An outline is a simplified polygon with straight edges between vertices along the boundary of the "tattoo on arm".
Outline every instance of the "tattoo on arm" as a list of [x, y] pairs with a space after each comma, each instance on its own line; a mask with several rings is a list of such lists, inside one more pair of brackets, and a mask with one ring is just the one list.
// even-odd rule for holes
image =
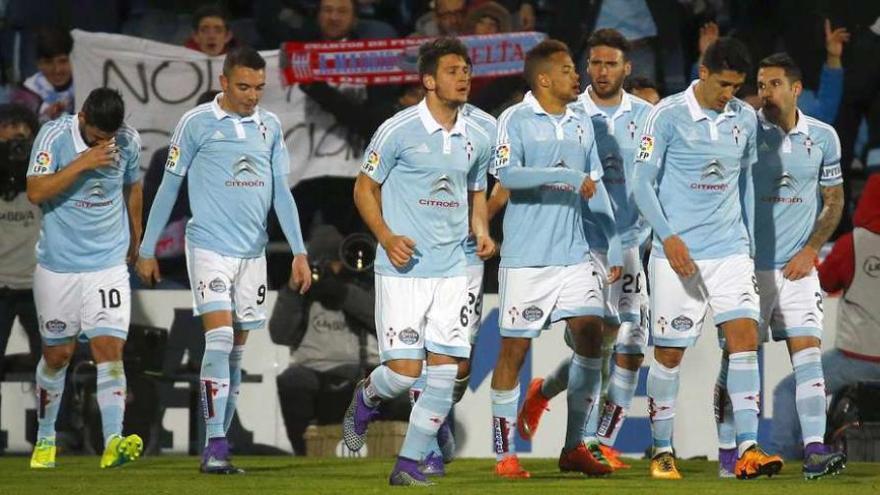
[[823, 201], [823, 206], [807, 244], [808, 245], [818, 251], [822, 246], [830, 237], [836, 228], [842, 215], [844, 203], [844, 194], [842, 185], [827, 187], [821, 187], [821, 193]]

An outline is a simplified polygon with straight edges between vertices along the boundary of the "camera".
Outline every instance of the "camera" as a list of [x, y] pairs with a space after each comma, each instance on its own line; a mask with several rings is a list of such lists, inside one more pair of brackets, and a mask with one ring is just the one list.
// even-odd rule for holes
[[329, 264], [333, 261], [341, 261], [343, 269], [356, 275], [370, 271], [373, 267], [376, 249], [376, 242], [371, 236], [361, 233], [356, 233], [349, 235], [343, 239], [339, 247], [338, 256], [337, 260], [317, 259], [311, 261], [310, 266], [313, 282], [317, 282], [331, 269]]
[[7, 200], [11, 200], [18, 194], [26, 190], [26, 179], [27, 167], [33, 143], [30, 139], [17, 138], [7, 141], [0, 141], [0, 196]]

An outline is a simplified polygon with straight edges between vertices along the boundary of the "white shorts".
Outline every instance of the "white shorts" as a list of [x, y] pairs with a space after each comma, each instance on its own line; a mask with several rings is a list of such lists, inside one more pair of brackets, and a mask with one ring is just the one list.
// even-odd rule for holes
[[[620, 279], [611, 285], [605, 284], [605, 321], [610, 324], [619, 326], [615, 348], [615, 352], [623, 354], [644, 354], [647, 344], [647, 304], [646, 277], [643, 270], [639, 249], [636, 245], [623, 251], [624, 266]], [[607, 254], [596, 251], [590, 251], [598, 273], [603, 280], [607, 280]]]
[[232, 311], [234, 330], [254, 330], [264, 326], [266, 319], [267, 274], [265, 256], [250, 258], [241, 258], [226, 256], [208, 250], [187, 246], [187, 265], [193, 297], [194, 314], [197, 316], [216, 311]]
[[817, 273], [815, 269], [807, 276], [795, 281], [784, 278], [781, 269], [756, 272], [760, 292], [761, 310], [761, 342], [768, 341], [771, 331], [774, 342], [793, 337], [815, 337], [821, 339], [823, 326], [823, 298]]
[[37, 264], [34, 274], [33, 290], [40, 326], [40, 333], [45, 344], [51, 346], [69, 343], [81, 334], [88, 339], [100, 336], [110, 336], [126, 340], [128, 333], [131, 308], [131, 293], [128, 270], [126, 264], [92, 272], [68, 273], [53, 272]]
[[532, 338], [538, 337], [542, 330], [549, 328], [551, 323], [564, 319], [582, 316], [605, 316], [603, 290], [605, 284], [591, 261], [586, 261], [575, 265], [538, 267], [506, 268], [502, 267], [499, 272], [500, 314], [500, 334], [505, 337]]
[[650, 271], [652, 334], [654, 345], [668, 347], [688, 347], [696, 342], [708, 309], [712, 309], [716, 326], [735, 319], [748, 318], [759, 322], [759, 310], [758, 291], [753, 262], [748, 255], [735, 255], [719, 259], [695, 261], [698, 272], [690, 278], [682, 279], [673, 270], [667, 259], [652, 254], [650, 261]]
[[398, 359], [425, 359], [427, 351], [437, 354], [465, 358], [470, 356], [467, 277], [463, 276], [440, 278], [400, 277], [375, 274], [376, 310], [376, 328], [381, 362]]
[[484, 265], [482, 263], [477, 265], [467, 265], [467, 301], [468, 329], [469, 341], [472, 347], [476, 343], [479, 333], [482, 320], [483, 284]]

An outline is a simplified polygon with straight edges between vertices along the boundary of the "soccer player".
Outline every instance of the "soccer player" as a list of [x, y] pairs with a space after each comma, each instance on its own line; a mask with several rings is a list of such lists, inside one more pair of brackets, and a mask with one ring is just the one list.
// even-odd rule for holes
[[[471, 350], [471, 356], [467, 359], [459, 361], [457, 374], [453, 391], [453, 405], [460, 401], [467, 389], [470, 376], [470, 366], [473, 350], [477, 340], [481, 324], [483, 293], [484, 260], [477, 253], [477, 243], [474, 235], [469, 235], [465, 241], [464, 248], [466, 258], [467, 294], [467, 310], [460, 315], [460, 319], [466, 322]], [[432, 475], [445, 475], [445, 464], [453, 460], [456, 446], [448, 416], [438, 431], [437, 438], [431, 443], [423, 463], [422, 473]], [[461, 114], [483, 128], [490, 137], [494, 138], [496, 131], [496, 118], [472, 104], [466, 103], [461, 108]], [[410, 391], [411, 401], [415, 402], [426, 386], [426, 371], [424, 368], [421, 375]], [[487, 223], [493, 217], [489, 212], [489, 205], [487, 201]]]
[[[762, 101], [757, 131], [758, 163], [754, 170], [755, 210], [756, 275], [761, 297], [761, 341], [767, 341], [771, 329], [773, 340], [787, 342], [797, 384], [796, 403], [804, 447], [803, 475], [810, 479], [837, 473], [845, 467], [846, 454], [831, 451], [823, 442], [826, 422], [826, 399], [820, 348], [823, 324], [822, 293], [815, 267], [820, 249], [836, 228], [843, 210], [843, 182], [840, 165], [841, 152], [839, 138], [832, 127], [801, 112], [796, 104], [802, 91], [801, 71], [790, 56], [781, 52], [760, 61], [757, 78], [759, 94]], [[724, 379], [728, 372], [728, 363], [723, 360], [717, 386], [716, 400], [724, 400], [723, 404], [717, 403], [719, 426], [721, 473], [730, 477], [734, 471], [736, 453]]]
[[779, 457], [766, 455], [757, 444], [759, 377], [757, 356], [759, 307], [752, 252], [754, 206], [751, 187], [751, 166], [757, 161], [755, 112], [745, 103], [733, 96], [745, 79], [750, 63], [745, 45], [731, 38], [721, 38], [711, 45], [702, 58], [698, 79], [684, 92], [666, 98], [651, 111], [641, 135], [633, 172], [635, 201], [654, 230], [654, 241], [650, 263], [651, 307], [655, 359], [649, 371], [647, 385], [654, 451], [650, 469], [654, 478], [680, 479], [671, 447], [680, 365], [685, 350], [697, 340], [708, 308], [712, 308], [716, 325], [720, 325], [730, 358], [730, 370], [725, 385], [731, 397], [739, 459], [735, 466], [737, 477], [746, 478], [777, 474], [784, 464]]
[[568, 381], [568, 428], [558, 467], [563, 471], [578, 471], [590, 474], [608, 474], [612, 469], [599, 463], [583, 441], [584, 422], [599, 399], [601, 383], [601, 318], [604, 314], [603, 281], [591, 260], [582, 222], [582, 200], [591, 197], [590, 208], [600, 218], [605, 234], [610, 240], [608, 284], [619, 279], [622, 260], [610, 201], [602, 181], [602, 173], [592, 123], [569, 105], [578, 99], [579, 79], [567, 46], [557, 40], [544, 40], [526, 54], [525, 75], [531, 89], [522, 102], [507, 109], [499, 119], [494, 171], [504, 188], [510, 191], [504, 222], [504, 241], [501, 254], [500, 282], [501, 346], [492, 381], [493, 434], [497, 461], [495, 474], [508, 478], [525, 478], [531, 475], [521, 467], [516, 455], [513, 437], [516, 427], [519, 392], [518, 375], [532, 340], [553, 322], [564, 320], [568, 323], [575, 353], [571, 360]]
[[294, 255], [291, 268], [294, 283], [302, 294], [311, 285], [311, 275], [298, 220], [297, 208], [288, 186], [289, 158], [280, 121], [276, 115], [258, 106], [265, 84], [265, 60], [250, 47], [232, 49], [226, 56], [219, 80], [223, 91], [211, 102], [198, 106], [183, 115], [171, 138], [165, 174], [151, 209], [137, 267], [138, 274], [145, 283], [152, 284], [161, 278], [155, 255], [156, 242], [167, 221], [184, 177], [189, 174], [189, 196], [193, 216], [186, 227], [187, 261], [194, 301], [194, 314], [200, 315], [205, 333], [205, 349], [200, 372], [201, 400], [206, 426], [207, 444], [202, 455], [200, 471], [211, 474], [236, 474], [244, 472], [232, 465], [226, 434], [234, 416], [241, 380], [241, 361], [249, 332], [263, 327], [266, 319], [266, 219], [270, 207], [274, 208], [283, 232]]
[[413, 407], [406, 436], [389, 481], [391, 485], [425, 485], [430, 483], [418, 467], [452, 406], [454, 385], [461, 361], [470, 357], [468, 318], [466, 262], [463, 245], [470, 231], [476, 240], [476, 255], [487, 259], [495, 250], [487, 230], [485, 193], [487, 168], [492, 152], [492, 137], [461, 109], [469, 94], [471, 62], [465, 45], [453, 38], [439, 38], [420, 46], [418, 68], [427, 96], [419, 104], [396, 114], [378, 129], [366, 151], [365, 160], [355, 184], [354, 201], [362, 217], [380, 243], [376, 264], [376, 324], [382, 364], [357, 386], [343, 422], [343, 437], [348, 448], [355, 451], [363, 446], [369, 422], [375, 417], [381, 403], [407, 392], [421, 375], [422, 361], [427, 360], [426, 386]]
[[[646, 283], [642, 268], [639, 246], [644, 228], [626, 179], [631, 176], [632, 158], [651, 105], [643, 100], [627, 93], [622, 88], [625, 78], [631, 73], [631, 64], [628, 59], [629, 43], [617, 30], [600, 28], [588, 40], [588, 72], [592, 83], [580, 97], [578, 104], [591, 120], [596, 133], [596, 146], [604, 171], [603, 182], [610, 196], [623, 251], [623, 270], [621, 280], [605, 286], [604, 332], [606, 339], [614, 339], [615, 365], [608, 387], [608, 395], [600, 414], [590, 414], [584, 438], [596, 458], [616, 469], [627, 467], [618, 457], [613, 445], [634, 395], [647, 341], [641, 304]], [[530, 385], [518, 417], [517, 426], [522, 437], [528, 439], [533, 436], [549, 400], [567, 387], [570, 359], [566, 358], [546, 379], [535, 378]], [[608, 271], [607, 259], [608, 241], [603, 235], [599, 223], [590, 210], [584, 213], [584, 230], [590, 247], [593, 263], [600, 275], [605, 276]]]
[[27, 196], [30, 201], [41, 206], [44, 215], [37, 250], [37, 265], [34, 276], [34, 293], [43, 344], [43, 354], [36, 370], [36, 389], [38, 400], [38, 434], [30, 464], [31, 468], [55, 468], [55, 424], [64, 388], [67, 367], [79, 338], [88, 340], [97, 371], [97, 398], [101, 416], [105, 447], [100, 463], [101, 468], [116, 467], [139, 458], [143, 448], [142, 439], [136, 435], [122, 436], [126, 391], [126, 378], [122, 358], [130, 320], [130, 288], [127, 262], [133, 262], [141, 230], [142, 188], [139, 175], [140, 139], [138, 133], [124, 122], [124, 103], [118, 91], [100, 87], [89, 94], [78, 114], [65, 116], [45, 124], [36, 138], [28, 171]]

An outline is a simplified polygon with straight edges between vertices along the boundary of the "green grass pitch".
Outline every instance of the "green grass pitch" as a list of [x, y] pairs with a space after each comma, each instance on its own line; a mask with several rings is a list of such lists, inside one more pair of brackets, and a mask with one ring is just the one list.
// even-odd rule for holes
[[430, 493], [501, 495], [525, 494], [534, 495], [569, 493], [615, 495], [640, 494], [652, 495], [683, 494], [839, 495], [880, 494], [880, 464], [851, 463], [841, 475], [808, 482], [802, 479], [799, 464], [789, 463], [779, 476], [746, 481], [717, 479], [717, 463], [704, 461], [680, 461], [679, 466], [685, 479], [681, 481], [652, 480], [647, 476], [647, 461], [634, 461], [632, 469], [619, 471], [603, 479], [559, 474], [554, 459], [522, 459], [523, 466], [532, 471], [532, 479], [511, 481], [496, 479], [492, 473], [493, 461], [484, 459], [458, 459], [448, 466], [448, 474], [433, 487], [389, 488], [387, 479], [393, 459], [333, 459], [238, 456], [235, 463], [248, 471], [244, 476], [209, 476], [198, 473], [198, 459], [193, 457], [167, 456], [147, 457], [115, 470], [98, 469], [99, 457], [59, 456], [55, 470], [29, 470], [27, 457], [4, 457], [0, 458], [0, 494], [21, 495], [33, 494], [46, 495], [104, 494], [123, 495], [146, 494], [190, 495], [261, 494], [306, 494], [310, 493], [356, 495], [411, 491]]

